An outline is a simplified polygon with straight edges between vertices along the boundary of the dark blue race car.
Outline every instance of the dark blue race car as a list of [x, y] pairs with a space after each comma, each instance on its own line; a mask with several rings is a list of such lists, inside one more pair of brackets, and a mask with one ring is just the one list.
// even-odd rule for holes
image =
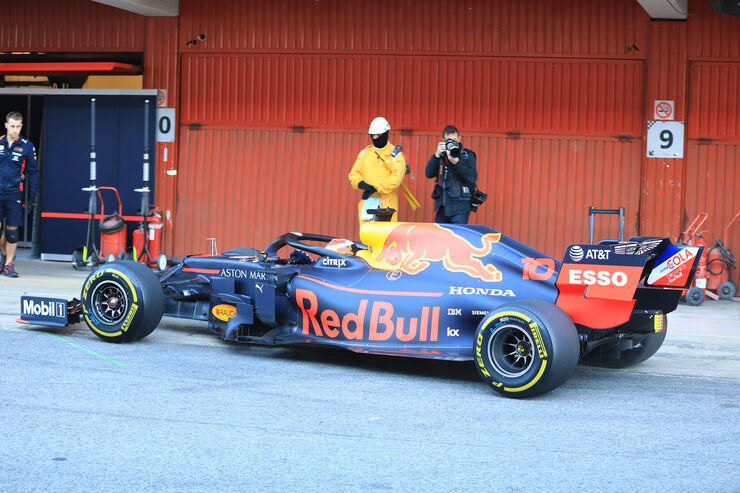
[[[65, 324], [81, 317], [96, 335], [113, 343], [139, 340], [154, 331], [163, 315], [207, 321], [209, 329], [226, 340], [270, 345], [287, 344], [317, 344], [339, 346], [356, 352], [439, 359], [472, 360], [482, 379], [498, 393], [514, 398], [544, 393], [567, 381], [578, 363], [620, 368], [644, 361], [658, 350], [667, 334], [666, 314], [676, 309], [682, 290], [691, 284], [701, 247], [674, 246], [667, 238], [638, 237], [622, 242], [570, 245], [561, 263], [485, 226], [414, 223], [370, 222], [361, 227], [361, 243], [317, 234], [291, 233], [280, 236], [262, 251], [249, 248], [234, 249], [215, 256], [189, 256], [177, 265], [156, 274], [141, 263], [122, 261], [101, 265], [87, 276], [79, 303], [69, 302]], [[21, 321], [32, 323], [49, 322], [42, 314], [43, 298], [23, 299]]]

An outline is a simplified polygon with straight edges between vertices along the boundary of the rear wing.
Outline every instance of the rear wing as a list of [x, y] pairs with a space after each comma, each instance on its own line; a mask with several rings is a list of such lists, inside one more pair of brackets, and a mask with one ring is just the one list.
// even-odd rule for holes
[[644, 237], [634, 237], [627, 241], [607, 242], [596, 245], [573, 244], [568, 246], [556, 283], [559, 293], [556, 304], [569, 314], [575, 323], [594, 328], [612, 328], [627, 322], [635, 309], [664, 314], [676, 309], [682, 291], [691, 285], [703, 248], [699, 246], [677, 246], [672, 244], [668, 238]]

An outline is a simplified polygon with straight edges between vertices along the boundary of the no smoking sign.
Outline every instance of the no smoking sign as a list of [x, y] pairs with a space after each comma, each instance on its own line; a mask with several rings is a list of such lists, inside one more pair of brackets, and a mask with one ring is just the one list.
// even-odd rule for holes
[[654, 120], [674, 120], [674, 110], [675, 106], [674, 101], [664, 100], [654, 100]]

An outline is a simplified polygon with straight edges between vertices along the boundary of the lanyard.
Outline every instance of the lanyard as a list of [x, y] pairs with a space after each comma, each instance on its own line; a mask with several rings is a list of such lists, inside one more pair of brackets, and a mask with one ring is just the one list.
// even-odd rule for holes
[[448, 173], [448, 166], [446, 158], [440, 156], [439, 160], [440, 160], [438, 176], [438, 184], [444, 188]]

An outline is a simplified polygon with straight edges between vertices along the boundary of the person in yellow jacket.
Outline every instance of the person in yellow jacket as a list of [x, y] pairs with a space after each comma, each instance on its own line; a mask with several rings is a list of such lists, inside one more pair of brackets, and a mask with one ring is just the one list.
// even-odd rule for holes
[[[406, 170], [406, 162], [402, 151], [393, 156], [394, 146], [388, 139], [390, 126], [385, 118], [377, 117], [371, 123], [368, 132], [374, 144], [369, 145], [360, 152], [348, 176], [352, 187], [359, 190], [363, 190], [362, 199], [358, 205], [360, 224], [371, 218], [365, 214], [365, 204], [368, 200], [368, 205], [382, 208], [389, 207], [398, 211], [399, 205], [398, 190], [402, 183]], [[397, 213], [394, 213], [391, 221], [397, 221]], [[378, 197], [379, 205], [375, 201], [367, 199]]]

